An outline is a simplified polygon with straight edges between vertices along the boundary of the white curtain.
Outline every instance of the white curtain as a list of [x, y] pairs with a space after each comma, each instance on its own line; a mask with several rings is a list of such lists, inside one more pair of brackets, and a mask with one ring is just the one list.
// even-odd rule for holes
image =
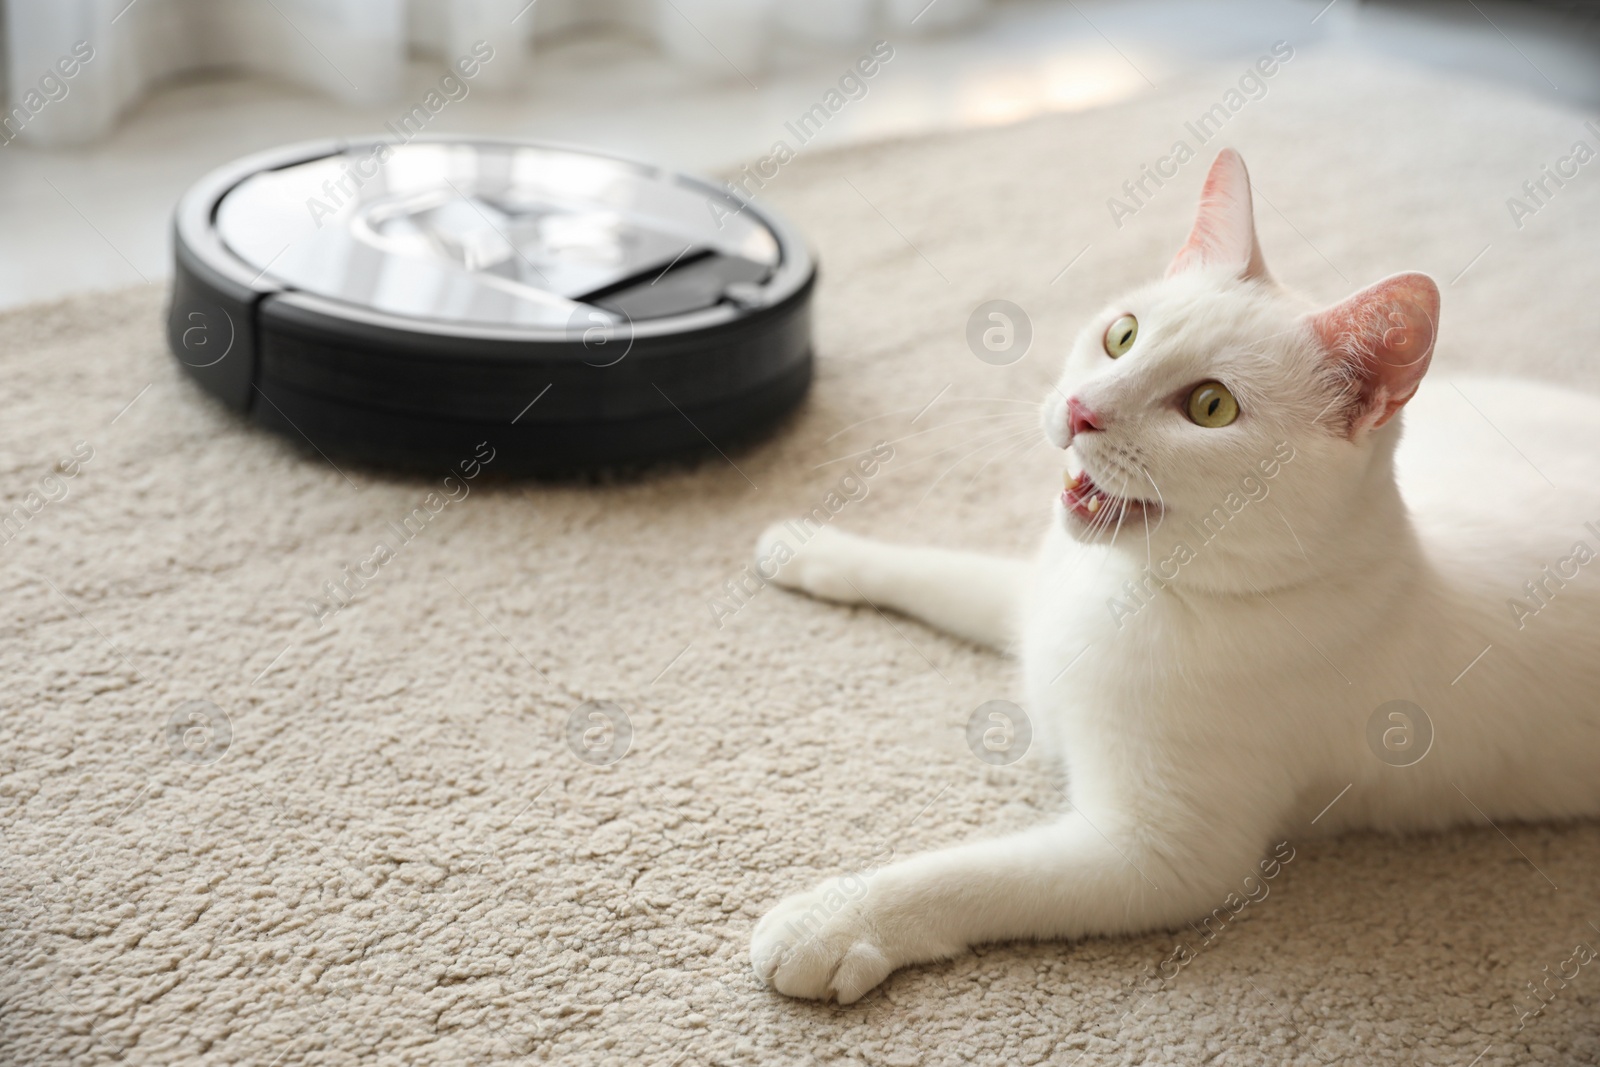
[[476, 41], [487, 41], [495, 50], [495, 61], [483, 65], [475, 87], [508, 90], [532, 61], [532, 37], [593, 23], [634, 28], [652, 37], [671, 60], [725, 76], [752, 79], [764, 71], [780, 38], [840, 46], [946, 29], [973, 19], [989, 0], [624, 0], [0, 0], [5, 10], [5, 111], [0, 117], [0, 144], [16, 139], [42, 146], [83, 143], [105, 135], [125, 109], [156, 82], [181, 72], [216, 69], [249, 71], [284, 78], [349, 103], [374, 104], [399, 99], [404, 65], [413, 52], [451, 62], [468, 55]]

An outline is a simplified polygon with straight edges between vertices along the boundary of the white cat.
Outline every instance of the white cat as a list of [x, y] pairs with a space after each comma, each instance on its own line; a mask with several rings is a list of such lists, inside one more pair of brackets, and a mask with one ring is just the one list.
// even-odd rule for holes
[[[833, 601], [874, 603], [982, 644], [1020, 647], [1027, 714], [1066, 772], [1071, 808], [1052, 824], [910, 858], [785, 899], [756, 926], [750, 954], [757, 973], [786, 995], [853, 1002], [902, 965], [949, 957], [980, 941], [1071, 938], [1178, 927], [1234, 901], [1277, 840], [1351, 828], [1414, 829], [1600, 814], [1600, 546], [1600, 401], [1522, 380], [1422, 381], [1435, 342], [1440, 294], [1425, 274], [1398, 274], [1317, 312], [1268, 277], [1255, 237], [1249, 181], [1240, 157], [1227, 149], [1210, 168], [1194, 229], [1164, 278], [1110, 305], [1079, 334], [1043, 413], [1045, 435], [1081, 470], [1058, 500], [1034, 562], [880, 543], [824, 528], [781, 568], [778, 582]], [[765, 535], [757, 555], [769, 558], [777, 526]]]

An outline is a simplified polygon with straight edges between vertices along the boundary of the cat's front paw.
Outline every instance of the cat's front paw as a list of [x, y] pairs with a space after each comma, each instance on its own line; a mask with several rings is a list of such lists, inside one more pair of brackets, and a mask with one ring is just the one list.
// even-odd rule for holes
[[755, 555], [758, 573], [779, 585], [806, 593], [819, 598], [842, 603], [862, 603], [864, 597], [850, 580], [851, 554], [858, 539], [828, 527], [810, 530], [797, 521], [770, 525], [758, 538]]
[[885, 979], [901, 963], [890, 954], [878, 932], [874, 930], [857, 894], [851, 894], [847, 879], [835, 879], [813, 890], [786, 897], [759, 922], [752, 936], [751, 962], [759, 978], [788, 996], [815, 999], [834, 999], [843, 1004], [853, 1003]]

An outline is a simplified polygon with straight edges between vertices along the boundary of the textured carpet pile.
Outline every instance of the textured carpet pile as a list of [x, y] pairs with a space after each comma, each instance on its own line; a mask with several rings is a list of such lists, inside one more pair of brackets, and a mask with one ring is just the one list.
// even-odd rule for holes
[[[275, 1064], [613, 1063], [1398, 1064], [1593, 1064], [1600, 1061], [1600, 969], [1585, 967], [1534, 1017], [1528, 989], [1600, 936], [1600, 831], [1594, 825], [1481, 827], [1416, 839], [1302, 837], [1268, 895], [1203, 946], [1191, 931], [1076, 944], [1004, 944], [902, 973], [850, 1009], [790, 1001], [762, 989], [746, 962], [751, 926], [781, 896], [830, 873], [1046, 819], [1065, 803], [1031, 759], [996, 769], [972, 757], [963, 730], [978, 703], [1016, 695], [1013, 664], [907, 621], [810, 602], [771, 588], [730, 595], [764, 523], [811, 509], [841, 482], [851, 456], [885, 439], [896, 453], [833, 520], [851, 531], [1020, 554], [1029, 550], [1058, 488], [1057, 459], [1032, 445], [1030, 410], [1078, 322], [1119, 289], [1157, 275], [1186, 233], [1204, 167], [1223, 142], [1240, 148], [1253, 171], [1264, 253], [1276, 275], [1326, 301], [1402, 268], [1432, 272], [1445, 292], [1438, 367], [1519, 369], [1584, 388], [1600, 387], [1600, 162], [1590, 163], [1517, 228], [1505, 201], [1591, 133], [1582, 115], [1495, 88], [1303, 52], [1118, 228], [1106, 203], [1238, 82], [1234, 64], [1115, 107], [974, 133], [799, 157], [762, 194], [811, 236], [824, 268], [816, 309], [819, 376], [810, 401], [768, 441], [689, 468], [604, 487], [509, 484], [487, 472], [433, 517], [346, 606], [319, 621], [311, 606], [441, 485], [347, 467], [238, 423], [187, 383], [163, 347], [159, 289], [87, 297], [0, 316], [0, 511], [29, 517], [0, 549], [4, 642], [0, 655], [0, 1062], [35, 1065], [208, 1062]], [[1015, 301], [1034, 327], [1028, 356], [1006, 368], [979, 362], [964, 341], [968, 314], [991, 297]], [[614, 701], [632, 730], [626, 757], [602, 767], [577, 757], [568, 717], [585, 701]], [[1162, 968], [1182, 942], [1194, 958]]]

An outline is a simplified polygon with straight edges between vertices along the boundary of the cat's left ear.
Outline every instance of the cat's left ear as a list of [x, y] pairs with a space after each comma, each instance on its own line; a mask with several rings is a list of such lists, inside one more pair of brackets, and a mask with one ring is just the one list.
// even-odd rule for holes
[[1211, 167], [1203, 187], [1195, 221], [1188, 239], [1167, 269], [1168, 277], [1203, 266], [1224, 266], [1236, 270], [1241, 278], [1266, 280], [1267, 272], [1255, 232], [1250, 182], [1243, 160], [1235, 150], [1227, 148], [1220, 152]]
[[1361, 431], [1382, 426], [1413, 396], [1431, 360], [1439, 320], [1440, 296], [1435, 282], [1426, 274], [1411, 272], [1391, 276], [1333, 306], [1306, 317], [1328, 360], [1337, 364], [1342, 376], [1353, 386], [1353, 400], [1349, 415], [1349, 436], [1353, 439]]

